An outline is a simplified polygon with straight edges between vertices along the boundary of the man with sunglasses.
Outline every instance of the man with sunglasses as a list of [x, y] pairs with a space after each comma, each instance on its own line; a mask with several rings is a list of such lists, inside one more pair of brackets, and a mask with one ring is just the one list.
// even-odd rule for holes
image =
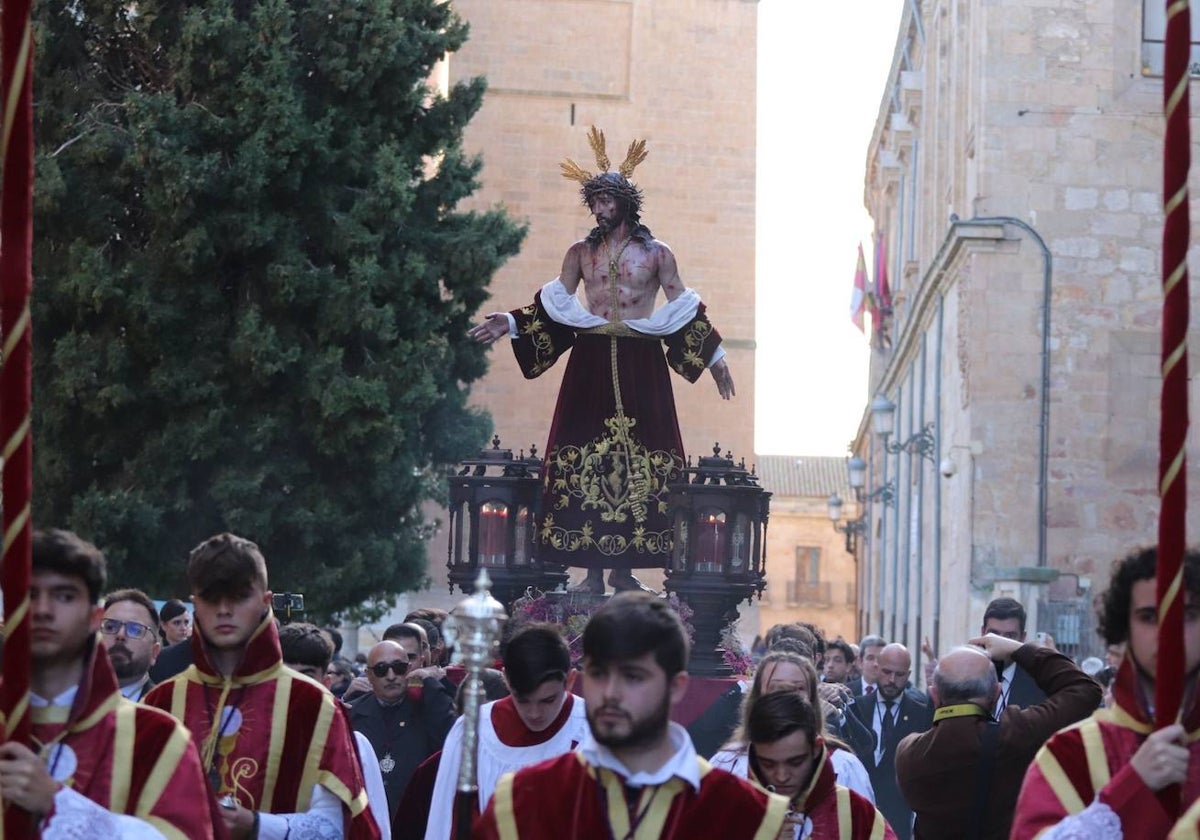
[[420, 637], [415, 633], [379, 642], [367, 652], [367, 675], [372, 691], [356, 699], [351, 706], [350, 717], [353, 728], [364, 735], [371, 744], [378, 759], [387, 794], [390, 816], [394, 821], [399, 803], [414, 771], [427, 757], [440, 750], [454, 721], [453, 698], [442, 689], [436, 673], [422, 668]]
[[154, 664], [161, 649], [159, 642], [159, 618], [152, 601], [139, 589], [121, 589], [108, 595], [104, 604], [104, 616], [100, 624], [101, 640], [106, 648], [123, 696], [137, 703], [156, 685], [147, 673]]

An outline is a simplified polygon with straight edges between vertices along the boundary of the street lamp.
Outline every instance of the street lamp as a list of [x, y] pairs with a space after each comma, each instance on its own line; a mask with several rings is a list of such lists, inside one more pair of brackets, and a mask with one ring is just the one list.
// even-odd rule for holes
[[895, 404], [884, 395], [880, 394], [870, 403], [870, 410], [872, 418], [872, 428], [875, 435], [886, 441], [893, 431], [894, 425]]
[[847, 464], [848, 482], [849, 486], [853, 489], [857, 498], [861, 501], [861, 493], [866, 481], [867, 463], [860, 457], [856, 455], [848, 460]]
[[848, 521], [840, 525], [843, 509], [843, 501], [835, 491], [829, 498], [827, 503], [828, 509], [828, 515], [835, 531], [845, 534], [845, 550], [851, 554], [855, 553], [858, 536], [865, 533], [867, 529], [866, 516], [860, 515], [857, 519]]
[[881, 439], [885, 451], [894, 454], [904, 451], [910, 454], [915, 454], [932, 462], [936, 461], [936, 440], [932, 431], [934, 423], [930, 422], [903, 441], [888, 441], [894, 430], [895, 412], [896, 405], [884, 395], [880, 394], [871, 402], [872, 425], [875, 435]]

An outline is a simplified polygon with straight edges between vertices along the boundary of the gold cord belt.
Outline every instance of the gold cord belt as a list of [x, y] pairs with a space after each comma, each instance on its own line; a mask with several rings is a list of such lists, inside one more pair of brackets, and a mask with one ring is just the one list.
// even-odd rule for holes
[[609, 322], [599, 326], [577, 329], [577, 334], [595, 334], [619, 337], [648, 339], [658, 341], [657, 337], [635, 331], [624, 322]]

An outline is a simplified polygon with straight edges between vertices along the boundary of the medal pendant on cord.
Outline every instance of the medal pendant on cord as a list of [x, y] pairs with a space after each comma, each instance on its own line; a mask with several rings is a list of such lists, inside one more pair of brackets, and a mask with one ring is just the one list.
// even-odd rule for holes
[[383, 774], [388, 774], [395, 768], [396, 763], [388, 751], [378, 764]]

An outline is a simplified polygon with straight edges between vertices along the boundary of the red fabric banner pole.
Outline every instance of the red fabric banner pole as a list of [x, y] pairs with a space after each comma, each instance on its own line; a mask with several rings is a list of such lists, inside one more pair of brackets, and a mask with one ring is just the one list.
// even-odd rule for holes
[[[1164, 218], [1162, 271], [1163, 295], [1162, 376], [1159, 476], [1160, 508], [1157, 551], [1157, 587], [1159, 622], [1155, 686], [1155, 725], [1157, 729], [1173, 724], [1180, 716], [1184, 674], [1182, 565], [1186, 542], [1186, 437], [1189, 424], [1187, 338], [1189, 315], [1189, 286], [1187, 260], [1190, 230], [1187, 182], [1190, 163], [1189, 93], [1190, 13], [1188, 0], [1166, 0], [1167, 23], [1163, 91], [1165, 126], [1163, 185]], [[1160, 794], [1169, 814], [1179, 814], [1179, 786], [1170, 786]]]
[[[32, 198], [34, 151], [32, 113], [32, 37], [29, 0], [4, 0], [0, 10], [0, 90], [4, 91], [1, 153], [3, 170], [0, 185], [0, 442], [3, 465], [0, 504], [3, 538], [3, 550], [0, 580], [5, 612], [4, 678], [0, 690], [0, 711], [4, 716], [4, 739], [30, 744], [29, 685], [30, 673], [29, 592], [31, 553], [32, 452], [30, 426], [31, 408], [31, 330], [30, 317], [32, 226]], [[37, 837], [37, 827], [27, 811], [7, 804], [2, 818], [5, 839]]]

